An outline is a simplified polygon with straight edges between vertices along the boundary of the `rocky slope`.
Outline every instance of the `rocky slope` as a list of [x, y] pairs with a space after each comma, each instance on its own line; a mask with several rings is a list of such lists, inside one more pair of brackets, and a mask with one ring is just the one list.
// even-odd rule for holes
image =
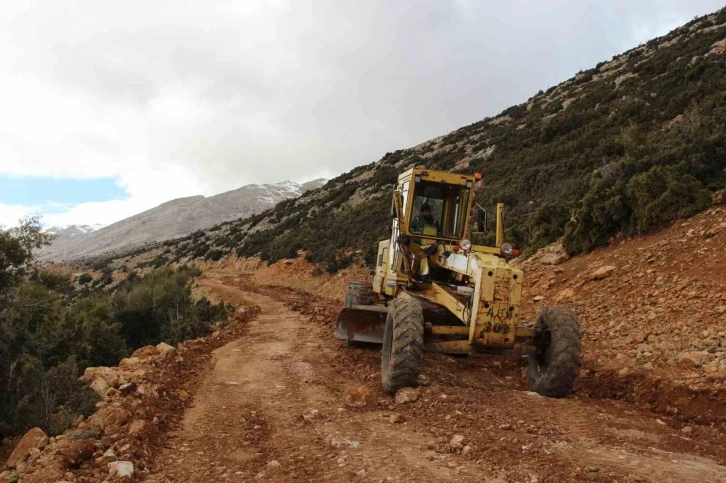
[[214, 250], [246, 256], [258, 255], [273, 262], [305, 248], [313, 261], [335, 272], [345, 261], [344, 249], [363, 249], [371, 260], [373, 243], [389, 231], [390, 190], [399, 173], [413, 166], [467, 173], [483, 172], [484, 178], [477, 191], [478, 201], [490, 210], [497, 201], [507, 203], [507, 239], [523, 248], [536, 249], [564, 236], [568, 252], [588, 251], [621, 232], [632, 234], [651, 232], [708, 207], [711, 193], [726, 186], [726, 97], [726, 9], [700, 18], [585, 71], [496, 115], [410, 148], [386, 154], [381, 160], [355, 169], [330, 181], [323, 187], [250, 218], [227, 224], [194, 240], [180, 240], [176, 257], [183, 258]]
[[521, 264], [525, 274], [525, 320], [534, 320], [536, 313], [542, 306], [565, 305], [576, 311], [584, 328], [583, 345], [586, 367], [581, 376], [584, 391], [594, 395], [638, 400], [666, 412], [683, 413], [682, 401], [672, 397], [674, 388], [698, 393], [715, 404], [697, 406], [686, 415], [690, 418], [707, 422], [724, 421], [723, 403], [726, 398], [726, 206], [721, 205], [683, 221], [672, 227], [650, 236], [616, 240], [608, 247], [569, 260], [560, 247], [547, 248]]
[[184, 236], [198, 230], [205, 229], [222, 222], [251, 216], [275, 205], [279, 202], [291, 198], [296, 198], [308, 191], [322, 186], [327, 180], [317, 179], [301, 185], [290, 181], [267, 185], [247, 185], [235, 190], [208, 197], [196, 196], [169, 201], [159, 206], [115, 223], [96, 231], [69, 228], [58, 231], [59, 236], [52, 245], [39, 251], [39, 259], [43, 261], [68, 261], [110, 253], [117, 253], [147, 244]]

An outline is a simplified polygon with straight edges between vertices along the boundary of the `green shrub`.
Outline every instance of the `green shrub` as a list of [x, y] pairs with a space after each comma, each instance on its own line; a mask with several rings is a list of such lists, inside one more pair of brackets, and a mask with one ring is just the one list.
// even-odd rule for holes
[[86, 285], [87, 284], [93, 280], [93, 278], [90, 274], [86, 273], [83, 273], [78, 277], [77, 282], [82, 285]]

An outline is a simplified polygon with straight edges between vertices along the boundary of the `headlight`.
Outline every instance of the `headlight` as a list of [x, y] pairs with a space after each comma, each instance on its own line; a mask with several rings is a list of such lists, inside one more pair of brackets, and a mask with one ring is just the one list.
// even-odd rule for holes
[[509, 243], [505, 243], [501, 246], [500, 250], [502, 255], [507, 256], [512, 256], [514, 250], [511, 244]]
[[466, 239], [462, 239], [459, 244], [459, 245], [463, 250], [467, 251], [471, 249], [472, 247], [472, 243], [470, 240]]

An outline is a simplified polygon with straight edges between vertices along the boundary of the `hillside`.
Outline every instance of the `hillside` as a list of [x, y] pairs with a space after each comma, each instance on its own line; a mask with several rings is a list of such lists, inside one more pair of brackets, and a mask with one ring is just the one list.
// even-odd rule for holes
[[499, 201], [507, 204], [507, 239], [531, 251], [564, 236], [565, 248], [573, 254], [602, 245], [618, 233], [645, 234], [710, 206], [712, 194], [726, 186], [726, 10], [707, 15], [589, 69], [503, 112], [414, 147], [389, 153], [376, 162], [357, 168], [330, 181], [325, 186], [242, 221], [225, 224], [199, 237], [182, 239], [172, 247], [177, 260], [212, 251], [249, 256], [258, 254], [271, 261], [293, 256], [298, 249], [309, 250], [309, 258], [333, 271], [350, 262], [343, 251], [350, 248], [363, 251], [370, 261], [375, 240], [387, 236], [391, 186], [401, 171], [416, 165], [462, 173], [484, 172], [484, 180], [478, 188], [478, 201], [490, 210]]
[[265, 185], [252, 184], [210, 197], [198, 196], [176, 199], [162, 204], [154, 208], [115, 223], [96, 231], [78, 230], [72, 233], [67, 230], [58, 232], [58, 237], [51, 246], [44, 248], [39, 252], [39, 259], [45, 261], [76, 260], [82, 258], [121, 252], [150, 243], [158, 242], [187, 235], [198, 230], [209, 228], [224, 221], [249, 217], [273, 206], [283, 200], [297, 197], [309, 190], [318, 188], [328, 180], [318, 179], [301, 185], [290, 181]]

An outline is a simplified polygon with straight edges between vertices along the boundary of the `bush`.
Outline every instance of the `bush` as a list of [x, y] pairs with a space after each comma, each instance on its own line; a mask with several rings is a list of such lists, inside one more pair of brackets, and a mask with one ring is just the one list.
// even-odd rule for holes
[[33, 426], [39, 426], [50, 435], [61, 433], [81, 414], [89, 415], [99, 398], [89, 387], [77, 378], [87, 366], [111, 366], [140, 346], [165, 341], [174, 344], [186, 338], [199, 336], [209, 332], [212, 324], [227, 317], [230, 308], [223, 304], [212, 304], [204, 298], [196, 302], [191, 299], [191, 280], [200, 273], [197, 269], [157, 270], [142, 278], [132, 271], [118, 286], [113, 296], [101, 287], [113, 280], [110, 268], [105, 268], [102, 278], [89, 284], [85, 276], [81, 294], [74, 293], [67, 278], [37, 270], [32, 255], [32, 248], [44, 239], [37, 220], [30, 219], [18, 230], [0, 230], [0, 262], [4, 267], [0, 274], [0, 396], [0, 438], [23, 432]]
[[93, 278], [90, 274], [86, 273], [84, 273], [78, 277], [77, 282], [82, 285], [86, 285], [87, 284], [93, 280]]
[[675, 220], [692, 215], [710, 206], [711, 202], [710, 192], [704, 189], [702, 184], [693, 176], [685, 173], [686, 169], [682, 166], [656, 166], [646, 172], [635, 175], [628, 183], [626, 192], [632, 208], [633, 216], [633, 223], [638, 233], [647, 233]]

